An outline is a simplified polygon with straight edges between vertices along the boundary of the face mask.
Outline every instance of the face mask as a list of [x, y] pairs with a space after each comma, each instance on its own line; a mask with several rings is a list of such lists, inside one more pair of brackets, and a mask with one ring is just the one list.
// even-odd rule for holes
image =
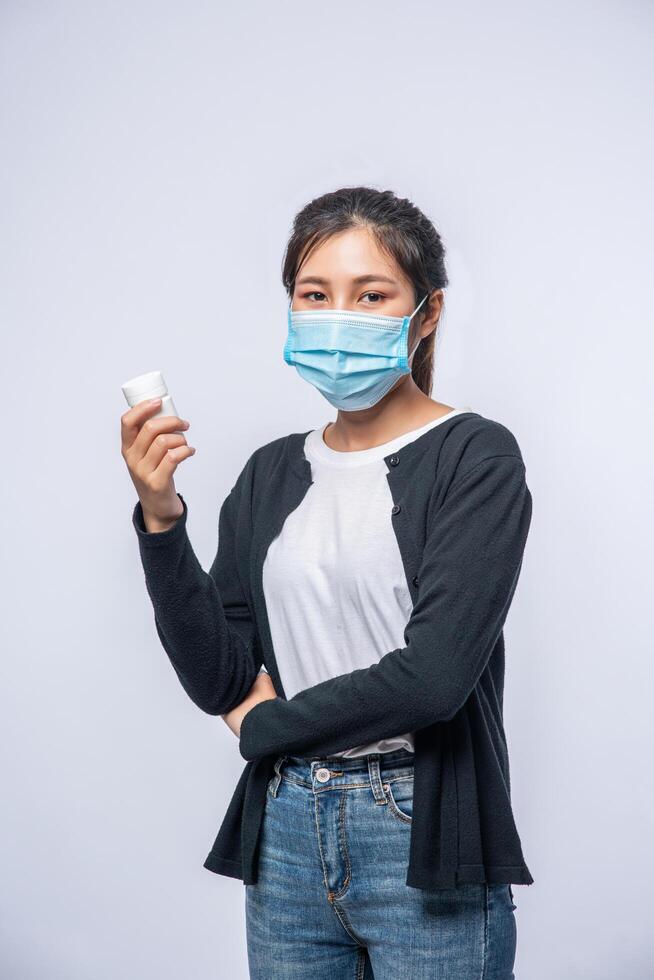
[[409, 323], [429, 294], [426, 294], [411, 315], [402, 317], [345, 310], [311, 310], [293, 311], [289, 301], [288, 314], [288, 333], [283, 352], [285, 362], [294, 365], [301, 377], [315, 386], [334, 407], [349, 411], [365, 409], [377, 403], [403, 375], [411, 373], [410, 362], [421, 339], [408, 354]]

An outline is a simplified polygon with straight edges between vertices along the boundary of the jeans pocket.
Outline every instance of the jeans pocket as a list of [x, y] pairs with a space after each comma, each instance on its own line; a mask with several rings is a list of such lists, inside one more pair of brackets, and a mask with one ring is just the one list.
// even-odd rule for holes
[[274, 763], [274, 773], [270, 778], [267, 785], [267, 796], [274, 798], [278, 795], [279, 787], [282, 779], [281, 766], [286, 756], [278, 756]]
[[407, 824], [412, 823], [413, 809], [413, 794], [414, 776], [400, 776], [383, 783], [388, 805], [388, 810], [396, 819]]

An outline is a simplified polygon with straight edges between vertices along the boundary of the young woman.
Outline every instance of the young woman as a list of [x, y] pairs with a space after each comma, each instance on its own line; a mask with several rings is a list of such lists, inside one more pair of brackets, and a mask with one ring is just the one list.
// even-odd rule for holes
[[204, 867], [244, 881], [250, 976], [257, 978], [427, 978], [511, 980], [516, 946], [512, 884], [532, 883], [512, 814], [507, 746], [503, 725], [504, 625], [517, 583], [531, 518], [531, 498], [519, 445], [509, 429], [466, 406], [449, 406], [431, 398], [434, 345], [447, 282], [441, 238], [428, 218], [409, 201], [386, 191], [354, 186], [329, 193], [307, 204], [296, 217], [284, 259], [283, 280], [289, 299], [284, 359], [336, 409], [336, 416], [317, 428], [276, 438], [251, 453], [220, 510], [217, 554], [208, 573], [201, 568], [186, 533], [187, 504], [172, 482], [177, 465], [195, 451], [178, 432], [180, 418], [151, 418], [159, 403], [137, 405], [122, 417], [122, 451], [139, 496], [133, 519], [158, 634], [184, 688], [200, 709], [223, 717], [236, 736], [246, 764]]

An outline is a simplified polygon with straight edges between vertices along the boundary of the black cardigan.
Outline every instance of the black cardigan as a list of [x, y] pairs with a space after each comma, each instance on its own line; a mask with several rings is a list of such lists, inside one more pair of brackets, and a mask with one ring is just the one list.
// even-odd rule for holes
[[404, 634], [406, 646], [387, 652], [378, 663], [321, 682], [286, 699], [276, 663], [264, 600], [262, 571], [267, 549], [312, 483], [311, 466], [302, 449], [307, 431], [278, 438], [253, 451], [219, 510], [217, 552], [209, 572], [202, 570], [186, 531], [187, 505], [180, 493], [184, 513], [167, 532], [147, 533], [139, 501], [132, 516], [158, 635], [187, 695], [207, 714], [224, 714], [244, 700], [263, 662], [279, 696], [256, 705], [243, 719], [239, 747], [246, 762], [204, 868], [251, 883], [256, 882], [259, 832], [273, 763], [280, 753], [318, 757], [408, 731], [414, 731], [414, 805], [406, 884], [418, 888], [450, 887], [473, 882], [532, 884], [511, 807], [508, 750], [503, 724], [504, 644], [503, 628], [519, 576], [533, 507], [519, 445], [508, 428], [473, 411], [442, 422], [384, 459], [393, 502], [391, 517], [414, 606]]

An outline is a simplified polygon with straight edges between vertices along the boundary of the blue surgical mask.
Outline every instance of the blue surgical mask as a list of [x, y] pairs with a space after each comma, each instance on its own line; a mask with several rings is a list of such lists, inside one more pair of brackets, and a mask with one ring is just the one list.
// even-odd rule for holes
[[410, 362], [421, 338], [417, 342], [412, 351], [408, 353], [408, 334], [411, 320], [429, 294], [427, 293], [410, 316], [394, 316], [345, 310], [292, 310], [292, 299], [288, 308], [288, 333], [283, 352], [285, 362], [294, 365], [301, 377], [315, 386], [335, 408], [349, 411], [365, 409], [377, 403], [403, 375], [411, 373]]

